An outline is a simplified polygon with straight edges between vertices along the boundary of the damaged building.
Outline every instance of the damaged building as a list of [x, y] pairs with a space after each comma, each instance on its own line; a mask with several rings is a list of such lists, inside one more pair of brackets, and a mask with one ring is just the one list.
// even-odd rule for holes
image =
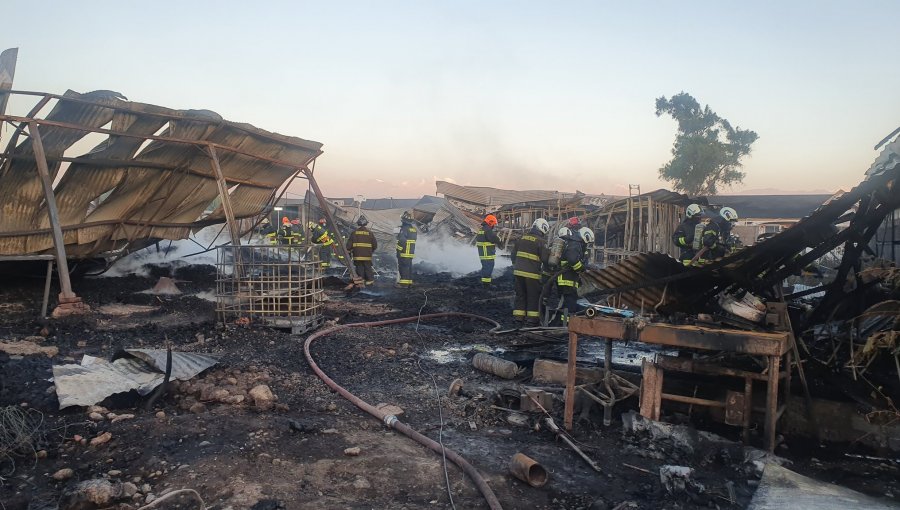
[[[900, 343], [900, 276], [896, 264], [900, 138], [887, 142], [856, 188], [833, 196], [813, 197], [802, 208], [748, 217], [750, 242], [721, 259], [697, 267], [677, 261], [671, 237], [688, 204], [738, 203], [727, 197], [691, 197], [664, 189], [613, 197], [554, 191], [515, 191], [438, 182], [435, 196], [406, 199], [325, 198], [313, 171], [323, 145], [229, 121], [207, 110], [177, 110], [130, 101], [115, 92], [48, 94], [6, 89], [16, 113], [0, 112], [5, 126], [0, 165], [0, 264], [38, 261], [40, 275], [15, 270], [0, 288], [0, 502], [5, 510], [115, 508], [453, 508], [680, 509], [721, 508], [897, 508], [900, 495]], [[515, 285], [506, 250], [540, 216], [557, 225], [576, 215], [597, 234], [575, 309], [531, 328], [513, 321]], [[445, 270], [438, 259], [480, 265], [474, 238], [486, 213], [496, 213], [502, 240], [493, 287], [482, 287], [476, 270]], [[359, 286], [344, 245], [362, 214], [378, 243], [375, 284]], [[407, 211], [419, 232], [414, 286], [394, 289], [397, 227]], [[338, 256], [323, 265], [308, 226], [324, 218]], [[186, 252], [167, 249], [206, 227], [216, 232], [208, 244]], [[128, 270], [83, 274], [75, 266], [97, 258]], [[303, 243], [268, 236], [284, 216]], [[552, 284], [545, 284], [543, 310], [559, 311]], [[57, 288], [60, 314], [45, 313], [51, 289]]]

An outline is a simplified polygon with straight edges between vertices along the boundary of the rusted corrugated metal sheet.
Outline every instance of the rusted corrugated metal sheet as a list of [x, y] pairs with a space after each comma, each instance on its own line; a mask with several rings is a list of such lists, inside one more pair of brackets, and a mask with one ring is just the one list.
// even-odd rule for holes
[[[221, 206], [207, 215], [221, 197], [208, 151], [211, 145], [216, 152], [237, 220], [254, 217], [266, 210], [283, 183], [321, 154], [321, 144], [261, 130], [248, 124], [228, 122], [213, 112], [201, 110], [174, 110], [158, 106], [126, 101], [119, 93], [103, 91], [81, 94], [69, 90], [65, 95], [13, 92], [56, 103], [45, 118], [6, 114], [1, 119], [17, 123], [38, 122], [51, 174], [63, 171], [54, 191], [68, 256], [85, 258], [139, 239], [179, 239], [208, 224], [225, 221]], [[30, 136], [23, 129], [0, 157], [0, 221], [0, 255], [38, 254], [51, 249], [50, 222]], [[107, 137], [83, 154], [72, 156], [71, 149], [90, 132]]]

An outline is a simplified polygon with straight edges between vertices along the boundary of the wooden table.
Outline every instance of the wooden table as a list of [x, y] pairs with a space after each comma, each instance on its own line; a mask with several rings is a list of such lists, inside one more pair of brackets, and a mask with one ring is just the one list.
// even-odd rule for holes
[[[694, 326], [681, 326], [659, 323], [642, 323], [634, 319], [577, 316], [570, 319], [568, 328], [569, 336], [564, 423], [567, 430], [571, 430], [573, 425], [577, 347], [579, 334], [606, 339], [605, 371], [611, 370], [611, 341], [634, 341], [671, 347], [740, 353], [767, 357], [767, 367], [762, 373], [732, 369], [684, 358], [661, 356], [657, 362], [644, 362], [641, 390], [641, 415], [659, 421], [661, 400], [669, 400], [726, 409], [726, 423], [731, 410], [733, 420], [744, 426], [744, 441], [748, 440], [750, 419], [752, 411], [752, 381], [764, 381], [767, 385], [765, 413], [765, 435], [767, 448], [771, 451], [775, 448], [776, 423], [784, 411], [790, 388], [790, 375], [792, 335], [788, 332], [757, 332]], [[739, 401], [737, 392], [731, 392], [725, 402], [662, 393], [663, 370], [672, 370], [702, 374], [739, 377], [745, 380], [743, 399]], [[778, 406], [779, 381], [783, 378], [787, 380], [784, 386], [784, 405]], [[785, 370], [781, 370], [783, 358]]]

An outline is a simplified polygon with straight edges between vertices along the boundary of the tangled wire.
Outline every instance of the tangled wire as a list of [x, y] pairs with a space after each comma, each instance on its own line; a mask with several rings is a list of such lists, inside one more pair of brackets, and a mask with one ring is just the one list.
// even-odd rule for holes
[[41, 439], [43, 420], [43, 414], [33, 409], [26, 409], [12, 405], [0, 408], [0, 462], [7, 461], [11, 463], [12, 469], [9, 474], [0, 473], [0, 478], [7, 476], [15, 469], [14, 456], [35, 455], [36, 451], [35, 446]]

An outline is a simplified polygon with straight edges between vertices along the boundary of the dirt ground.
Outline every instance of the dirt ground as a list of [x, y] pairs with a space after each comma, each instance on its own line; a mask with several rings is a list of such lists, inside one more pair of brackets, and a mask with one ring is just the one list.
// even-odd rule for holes
[[[85, 278], [75, 282], [77, 291], [95, 311], [86, 316], [53, 321], [46, 325], [36, 320], [43, 282], [26, 278], [8, 279], [0, 290], [0, 341], [29, 340], [60, 348], [57, 356], [10, 356], [0, 352], [0, 406], [15, 406], [34, 423], [40, 423], [26, 451], [0, 460], [0, 501], [2, 510], [75, 508], [67, 495], [81, 481], [101, 478], [125, 484], [118, 508], [138, 508], [175, 489], [191, 488], [213, 509], [386, 508], [451, 508], [441, 456], [389, 429], [339, 396], [314, 375], [303, 355], [303, 337], [293, 337], [284, 331], [252, 327], [217, 328], [212, 301], [205, 300], [215, 283], [212, 267], [188, 266], [173, 273], [183, 295], [162, 298], [143, 293], [170, 270], [156, 267], [148, 277]], [[619, 404], [612, 426], [581, 422], [573, 436], [603, 469], [599, 474], [543, 426], [538, 413], [517, 422], [494, 395], [519, 392], [529, 381], [528, 372], [511, 382], [474, 370], [469, 361], [477, 351], [495, 351], [526, 365], [536, 356], [560, 356], [560, 343], [521, 334], [490, 335], [486, 324], [465, 319], [449, 319], [379, 328], [347, 330], [318, 340], [312, 354], [328, 376], [371, 404], [387, 403], [402, 407], [401, 420], [460, 454], [481, 471], [505, 508], [572, 509], [746, 508], [760, 477], [744, 460], [745, 452], [738, 442], [713, 443], [686, 449], [673, 442], [624, 433], [619, 414], [637, 408], [636, 398]], [[135, 416], [113, 421], [102, 410], [73, 407], [59, 411], [50, 366], [79, 362], [84, 354], [109, 358], [122, 347], [163, 348], [168, 341], [176, 351], [216, 354], [220, 363], [193, 380], [177, 384], [149, 410], [133, 395], [117, 396], [102, 403], [108, 412]], [[415, 289], [394, 289], [390, 281], [381, 281], [369, 292], [348, 296], [336, 288], [328, 291], [327, 315], [330, 323], [341, 324], [456, 310], [484, 315], [511, 326], [512, 278], [508, 273], [490, 290], [481, 289], [476, 276], [418, 275]], [[788, 438], [777, 453], [790, 461], [789, 468], [824, 481], [835, 482], [877, 497], [900, 497], [900, 474], [897, 463], [846, 457], [845, 452], [871, 454], [842, 445], [823, 445], [800, 438]], [[509, 459], [520, 451], [544, 464], [550, 477], [545, 487], [533, 488], [508, 475]], [[446, 471], [455, 508], [488, 508], [472, 482], [450, 462]], [[667, 464], [693, 467], [693, 482], [704, 486], [671, 493], [662, 485], [658, 469]], [[266, 384], [278, 399], [270, 407], [256, 402], [249, 389]], [[458, 377], [475, 397], [447, 397], [447, 387]], [[199, 508], [188, 497], [170, 499], [156, 508]], [[152, 308], [126, 315], [111, 305], [144, 305]], [[110, 432], [109, 441], [92, 446], [89, 440]], [[558, 397], [552, 412], [560, 424], [562, 403]], [[738, 430], [716, 430], [734, 441]]]

